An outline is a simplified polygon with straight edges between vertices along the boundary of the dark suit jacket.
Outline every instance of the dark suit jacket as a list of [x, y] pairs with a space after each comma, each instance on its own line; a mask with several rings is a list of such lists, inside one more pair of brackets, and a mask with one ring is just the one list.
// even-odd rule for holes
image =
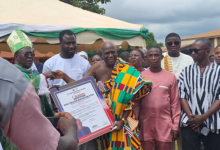
[[90, 131], [89, 127], [87, 127], [83, 126], [81, 131], [77, 131], [77, 135], [79, 139], [80, 138], [86, 135], [91, 133], [91, 129]]
[[36, 67], [37, 67], [38, 72], [41, 74], [43, 69], [43, 63], [35, 62], [34, 62]]

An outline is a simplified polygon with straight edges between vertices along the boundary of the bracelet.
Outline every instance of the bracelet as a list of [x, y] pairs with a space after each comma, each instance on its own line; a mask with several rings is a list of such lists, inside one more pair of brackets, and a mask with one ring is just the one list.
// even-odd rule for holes
[[127, 119], [126, 121], [125, 118], [120, 119], [124, 122], [125, 125], [127, 123]]

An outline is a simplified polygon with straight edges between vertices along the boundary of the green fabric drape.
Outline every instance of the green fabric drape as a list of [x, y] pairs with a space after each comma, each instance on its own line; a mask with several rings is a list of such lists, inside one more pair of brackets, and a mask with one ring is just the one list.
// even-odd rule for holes
[[[143, 27], [138, 31], [126, 29], [107, 28], [74, 28], [70, 29], [72, 31], [76, 34], [87, 31], [92, 31], [101, 36], [111, 39], [119, 40], [128, 39], [135, 37], [139, 35], [141, 35], [143, 39], [146, 39], [148, 37], [149, 31], [144, 27]], [[50, 38], [58, 38], [61, 31], [45, 32], [29, 32], [23, 31], [25, 34], [39, 37]]]
[[16, 64], [13, 65], [16, 66], [22, 73], [23, 71], [23, 73], [27, 79], [35, 88], [36, 93], [39, 94], [38, 91], [39, 91], [40, 81], [41, 80], [40, 75], [37, 75], [32, 72], [32, 70], [29, 71], [20, 66]]

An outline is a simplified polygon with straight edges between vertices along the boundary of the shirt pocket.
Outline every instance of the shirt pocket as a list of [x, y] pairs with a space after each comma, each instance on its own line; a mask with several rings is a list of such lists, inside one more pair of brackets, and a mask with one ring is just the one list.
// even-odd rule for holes
[[170, 103], [170, 90], [168, 86], [160, 85], [158, 85], [157, 89], [159, 93], [161, 96], [161, 98], [162, 96], [165, 101], [164, 102], [168, 103], [166, 104]]
[[168, 87], [166, 86], [160, 85], [159, 87], [161, 88], [168, 89]]
[[164, 96], [168, 94], [169, 94], [169, 87], [167, 86], [162, 85], [158, 85], [157, 89], [161, 92], [160, 93], [164, 95]]

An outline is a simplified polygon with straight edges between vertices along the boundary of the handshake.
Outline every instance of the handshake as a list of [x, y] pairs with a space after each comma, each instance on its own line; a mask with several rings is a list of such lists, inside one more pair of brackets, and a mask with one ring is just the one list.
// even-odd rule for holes
[[55, 70], [57, 71], [49, 71], [42, 73], [45, 77], [50, 79], [51, 80], [57, 79], [61, 79], [64, 78], [65, 74], [65, 73], [59, 70]]

